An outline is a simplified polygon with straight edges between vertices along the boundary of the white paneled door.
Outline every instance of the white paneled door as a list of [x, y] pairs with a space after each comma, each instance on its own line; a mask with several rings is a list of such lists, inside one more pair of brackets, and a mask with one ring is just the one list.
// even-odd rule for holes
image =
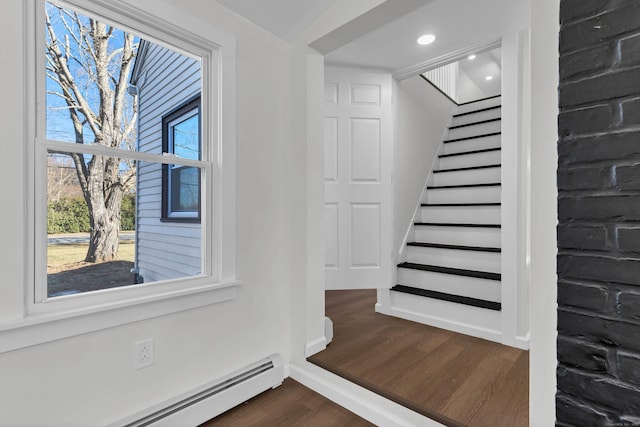
[[392, 284], [392, 196], [391, 175], [393, 156], [391, 105], [391, 75], [327, 67], [325, 77], [325, 119], [324, 130], [325, 152], [325, 183], [326, 289], [389, 288]]

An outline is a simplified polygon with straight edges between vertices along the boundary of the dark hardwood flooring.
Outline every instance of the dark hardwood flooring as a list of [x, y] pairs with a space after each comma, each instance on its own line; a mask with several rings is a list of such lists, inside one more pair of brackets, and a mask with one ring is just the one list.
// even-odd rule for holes
[[326, 313], [334, 322], [334, 339], [327, 349], [311, 357], [308, 361], [449, 426], [498, 427], [528, 426], [528, 352], [476, 338], [416, 323], [375, 313], [376, 290], [326, 291]]
[[355, 427], [364, 426], [374, 426], [372, 424], [291, 379], [286, 379], [281, 386], [267, 391], [205, 423], [200, 427], [256, 427], [260, 426], [269, 427], [277, 426], [282, 427], [302, 426], [307, 427], [351, 426]]

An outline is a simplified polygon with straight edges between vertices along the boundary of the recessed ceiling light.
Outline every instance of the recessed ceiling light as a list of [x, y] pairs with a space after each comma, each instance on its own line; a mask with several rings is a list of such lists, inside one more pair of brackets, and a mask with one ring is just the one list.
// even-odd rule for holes
[[470, 60], [474, 60], [476, 57], [476, 55], [474, 54], [472, 54], [468, 56], [469, 61]]
[[434, 42], [436, 38], [434, 35], [430, 34], [426, 34], [421, 36], [417, 39], [417, 43], [420, 45], [426, 45], [430, 44]]
[[493, 79], [493, 76], [492, 77], [491, 75], [484, 78], [488, 81], [489, 81]]

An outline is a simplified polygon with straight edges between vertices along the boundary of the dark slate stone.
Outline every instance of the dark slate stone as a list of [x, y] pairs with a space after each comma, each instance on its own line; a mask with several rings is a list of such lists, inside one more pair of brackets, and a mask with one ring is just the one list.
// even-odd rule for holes
[[597, 410], [589, 406], [584, 403], [560, 394], [556, 399], [556, 413], [558, 425], [562, 425], [588, 427], [599, 427], [611, 425], [611, 420], [605, 413]]
[[601, 41], [615, 37], [637, 29], [640, 18], [640, 4], [636, 1], [616, 9], [610, 9], [603, 13], [573, 24], [563, 25], [560, 37], [560, 52], [563, 53], [572, 51], [587, 46], [592, 46]]
[[613, 320], [601, 318], [596, 315], [589, 315], [572, 312], [562, 309], [558, 311], [558, 331], [560, 335], [565, 335], [584, 339], [607, 346], [624, 348], [635, 351], [640, 351], [640, 325], [623, 320]]
[[628, 127], [635, 126], [640, 124], [640, 98], [636, 98], [622, 102], [622, 117], [623, 127]]
[[637, 83], [640, 81], [640, 69], [636, 68], [624, 70], [600, 75], [565, 84], [560, 87], [559, 99], [560, 107], [563, 108], [579, 106], [586, 104], [605, 101], [640, 93], [640, 88]]
[[640, 164], [632, 164], [634, 165], [615, 166], [615, 176], [616, 178], [615, 187], [622, 190], [640, 190]]
[[563, 23], [567, 23], [579, 18], [583, 18], [592, 16], [606, 10], [608, 3], [604, 2], [601, 0], [562, 0], [560, 3], [560, 12]]
[[634, 65], [640, 63], [640, 34], [636, 34], [629, 37], [621, 39], [619, 42], [620, 60], [620, 65], [626, 67]]
[[640, 253], [640, 228], [634, 228], [620, 227], [616, 229], [617, 235], [617, 239], [618, 249], [623, 252]]
[[608, 361], [609, 355], [609, 350], [605, 347], [592, 344], [586, 341], [577, 339], [560, 336], [557, 343], [558, 361], [565, 365], [586, 370], [595, 373], [606, 373], [609, 369], [609, 365]]
[[558, 282], [558, 304], [561, 306], [581, 308], [602, 312], [607, 311], [609, 296], [607, 288], [603, 286], [571, 283], [567, 282]]
[[640, 386], [640, 355], [636, 354], [622, 353], [618, 353], [618, 375], [621, 380], [635, 384]]
[[617, 297], [617, 306], [618, 312], [622, 317], [636, 320], [640, 320], [640, 293], [628, 292], [624, 291], [620, 291]]
[[560, 254], [558, 257], [558, 275], [560, 280], [565, 279], [581, 279], [611, 283], [618, 283], [634, 285], [639, 285], [640, 271], [640, 260], [628, 259], [621, 259], [609, 257], [568, 255]]
[[603, 43], [586, 51], [582, 51], [560, 57], [560, 79], [566, 79], [578, 76], [592, 74], [603, 71], [611, 67], [615, 60], [615, 43]]
[[613, 111], [611, 105], [605, 104], [587, 108], [559, 113], [558, 124], [559, 135], [564, 138], [587, 133], [594, 133], [603, 132], [611, 128], [613, 123]]
[[618, 422], [613, 425], [616, 427], [635, 427], [640, 426], [640, 416], [636, 415], [622, 415], [621, 417], [620, 415]]
[[559, 199], [558, 204], [558, 215], [561, 220], [577, 221], [582, 220], [605, 221], [636, 221], [640, 220], [640, 196], [620, 195], [618, 196], [606, 196], [563, 198]]
[[558, 247], [568, 249], [577, 249], [603, 251], [608, 249], [607, 231], [604, 226], [568, 226], [562, 225], [558, 227]]
[[640, 390], [636, 387], [621, 382], [610, 378], [585, 373], [560, 367], [557, 372], [558, 384], [558, 389], [562, 392], [572, 396], [578, 396], [586, 402], [596, 402], [604, 406], [612, 409], [621, 414], [636, 414], [640, 413]]
[[631, 159], [640, 159], [640, 132], [630, 132], [626, 133], [609, 134], [568, 141], [561, 141], [558, 146], [559, 164], [564, 165], [597, 161], [601, 161]]
[[611, 186], [611, 177], [610, 166], [605, 167], [580, 168], [564, 169], [558, 170], [558, 180], [557, 184], [559, 190], [564, 190], [568, 191], [575, 190], [600, 190], [608, 188]]

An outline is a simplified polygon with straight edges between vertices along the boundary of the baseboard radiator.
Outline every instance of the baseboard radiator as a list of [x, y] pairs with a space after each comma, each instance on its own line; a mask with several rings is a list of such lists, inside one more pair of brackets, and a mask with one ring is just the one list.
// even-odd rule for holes
[[147, 426], [158, 427], [197, 426], [226, 411], [267, 390], [276, 387], [281, 384], [284, 378], [284, 368], [281, 356], [276, 354], [251, 364], [244, 368], [160, 404], [111, 425], [110, 427], [143, 427]]

